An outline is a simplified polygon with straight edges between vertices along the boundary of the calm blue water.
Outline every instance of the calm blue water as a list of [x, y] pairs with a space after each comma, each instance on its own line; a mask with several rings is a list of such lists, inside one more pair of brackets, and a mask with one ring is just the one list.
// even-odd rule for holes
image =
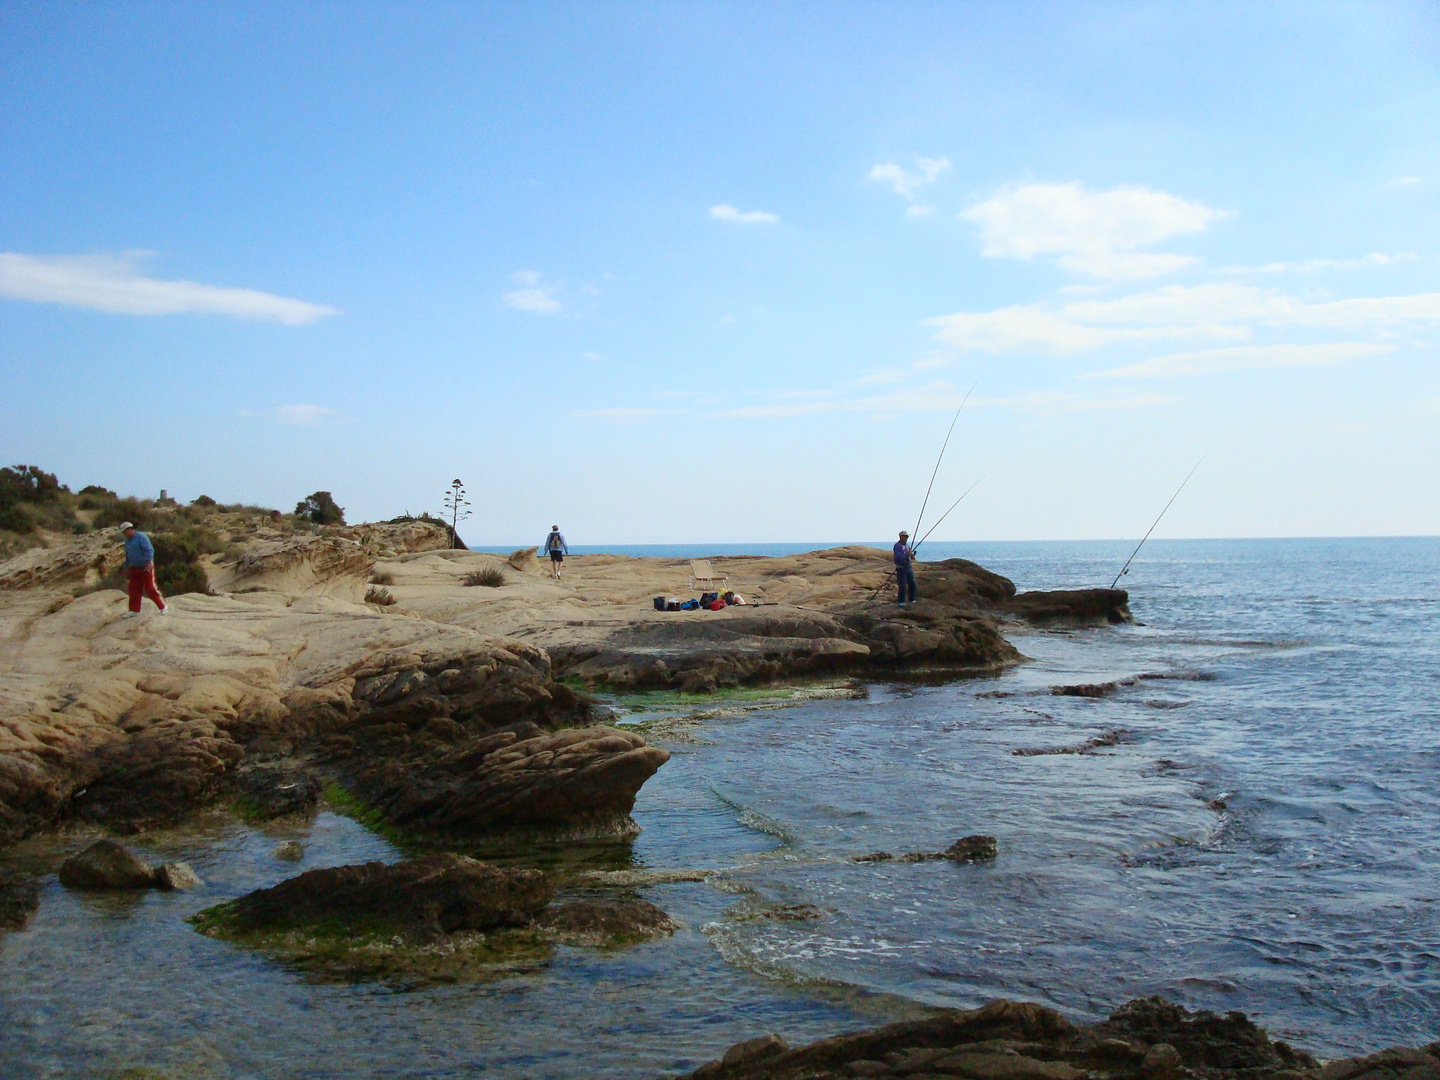
[[[1077, 1017], [1098, 1017], [1129, 998], [1159, 992], [1193, 1007], [1242, 1009], [1274, 1032], [1327, 1056], [1440, 1037], [1440, 539], [1150, 542], [1126, 579], [1138, 626], [1013, 636], [1030, 662], [999, 678], [933, 687], [871, 686], [865, 698], [706, 714], [668, 745], [674, 757], [641, 792], [635, 816], [646, 829], [627, 856], [637, 869], [716, 869], [710, 881], [646, 886], [639, 891], [688, 924], [673, 939], [620, 953], [562, 949], [547, 969], [486, 984], [414, 990], [313, 985], [263, 959], [193, 934], [182, 920], [190, 911], [295, 873], [268, 853], [282, 835], [305, 840], [308, 867], [398, 855], [386, 842], [327, 812], [309, 826], [271, 834], [227, 824], [149, 840], [146, 855], [190, 858], [208, 883], [198, 894], [94, 899], [49, 884], [30, 930], [0, 938], [0, 1059], [7, 1077], [100, 1075], [136, 1064], [220, 1077], [636, 1076], [690, 1069], [738, 1039], [773, 1030], [796, 1042], [893, 1018], [924, 1004], [972, 1005], [998, 995], [1045, 1001]], [[1107, 584], [1132, 545], [1121, 543], [927, 545], [927, 557], [970, 557], [1032, 589]], [[1001, 857], [992, 865], [851, 862], [859, 853], [933, 851], [975, 831], [997, 836]], [[1115, 680], [1126, 684], [1103, 700], [1052, 696], [1051, 685]]]

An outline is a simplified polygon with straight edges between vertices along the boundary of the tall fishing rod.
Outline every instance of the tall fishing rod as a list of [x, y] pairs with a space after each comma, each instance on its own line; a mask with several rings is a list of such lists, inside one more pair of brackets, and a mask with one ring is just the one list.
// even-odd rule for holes
[[1208, 454], [1208, 449], [1193, 468], [1157, 517], [1140, 541], [1112, 582], [1111, 589], [1113, 590], [1121, 577], [1128, 573], [1128, 569], [1132, 561], [1158, 524]]
[[[918, 535], [921, 522], [937, 475], [955, 425], [961, 412], [978, 383], [972, 383], [972, 387], [967, 392], [954, 415], [936, 462], [922, 505], [917, 521], [913, 535]], [[872, 595], [872, 601], [879, 595], [880, 591], [884, 589], [895, 572], [893, 569]]]
[[917, 552], [919, 548], [945, 519], [984, 478], [983, 474], [982, 477], [976, 480], [945, 512], [914, 546], [913, 550]]
[[[918, 552], [919, 548], [945, 519], [985, 477], [981, 476], [949, 507], [914, 546], [911, 552]], [[872, 595], [871, 600], [874, 601], [879, 594], [889, 583], [896, 573], [893, 568]]]
[[917, 521], [913, 535], [919, 535], [919, 530], [933, 485], [947, 448], [950, 437], [960, 414], [977, 384], [972, 382], [972, 386], [967, 392], [956, 412], [949, 427], [928, 486]]

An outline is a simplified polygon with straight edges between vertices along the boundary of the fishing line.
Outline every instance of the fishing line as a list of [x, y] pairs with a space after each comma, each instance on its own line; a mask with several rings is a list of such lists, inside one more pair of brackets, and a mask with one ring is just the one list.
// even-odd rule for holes
[[1207, 450], [1172, 496], [1140, 541], [1112, 582], [1110, 589], [1114, 589], [1119, 579], [1127, 573], [1131, 562], [1180, 493], [1203, 462], [1209, 451]]
[[919, 530], [933, 485], [947, 448], [949, 440], [959, 416], [975, 387], [979, 383], [973, 383], [957, 409], [950, 425], [932, 474], [914, 531], [913, 535], [919, 535]]
[[976, 480], [945, 512], [916, 544], [913, 550], [917, 551], [929, 536], [959, 504], [984, 478], [983, 474], [982, 477]]

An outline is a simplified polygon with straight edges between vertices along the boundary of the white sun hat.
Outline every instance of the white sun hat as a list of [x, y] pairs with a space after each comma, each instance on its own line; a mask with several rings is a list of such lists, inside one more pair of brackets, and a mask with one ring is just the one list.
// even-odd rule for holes
[[126, 530], [135, 528], [134, 524], [127, 521], [120, 524], [119, 529], [122, 532]]

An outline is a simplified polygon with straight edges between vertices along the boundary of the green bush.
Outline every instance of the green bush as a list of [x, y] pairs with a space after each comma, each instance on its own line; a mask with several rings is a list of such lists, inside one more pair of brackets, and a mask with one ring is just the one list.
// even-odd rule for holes
[[9, 502], [0, 501], [0, 530], [4, 530], [23, 534], [32, 532], [35, 528], [36, 524], [29, 507], [19, 501]]
[[140, 530], [147, 531], [155, 526], [158, 517], [153, 510], [153, 504], [148, 501], [143, 502], [133, 497], [128, 497], [110, 502], [99, 508], [92, 523], [95, 529], [117, 526], [126, 521], [133, 523]]
[[330, 492], [326, 491], [316, 491], [297, 504], [294, 513], [318, 525], [345, 525], [344, 509], [336, 504]]
[[158, 534], [151, 537], [155, 552], [156, 582], [162, 595], [181, 595], [187, 593], [205, 593], [209, 591], [208, 578], [203, 567], [198, 563], [205, 537], [198, 535], [209, 530], [190, 529], [183, 533]]

